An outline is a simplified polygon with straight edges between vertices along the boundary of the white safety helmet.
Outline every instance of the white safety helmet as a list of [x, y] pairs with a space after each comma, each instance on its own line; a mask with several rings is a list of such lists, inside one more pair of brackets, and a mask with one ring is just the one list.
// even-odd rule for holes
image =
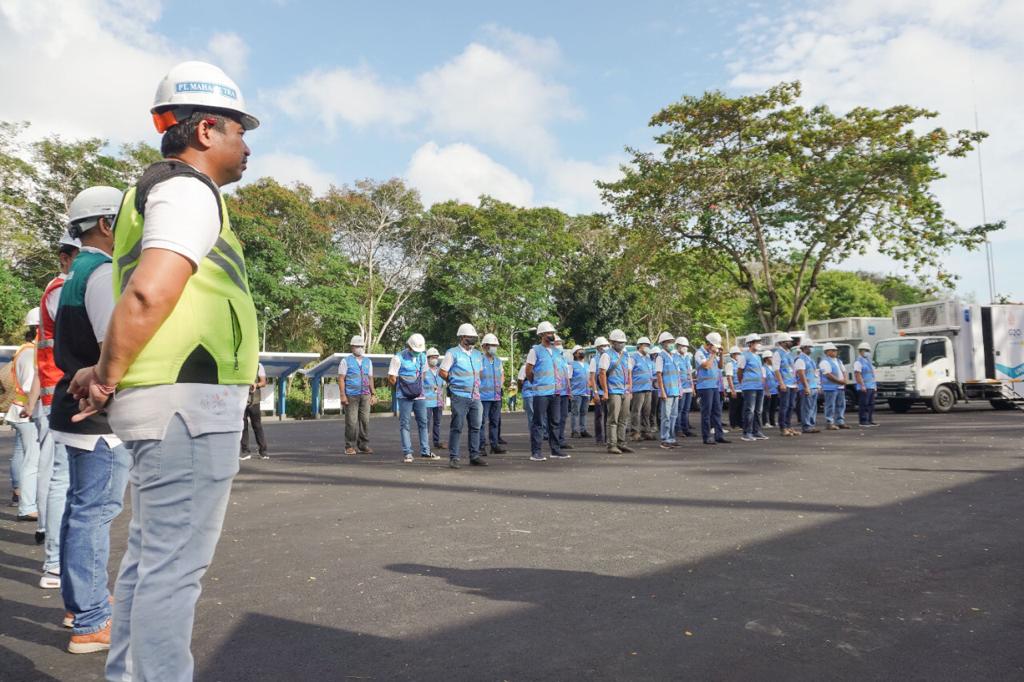
[[678, 346], [689, 347], [688, 339], [684, 336], [680, 336], [675, 339], [675, 344]]
[[418, 353], [425, 351], [425, 341], [424, 336], [418, 333], [414, 333], [408, 337], [407, 344], [413, 351]]
[[72, 201], [69, 208], [69, 234], [79, 236], [84, 232], [96, 226], [97, 220], [88, 220], [103, 217], [113, 218], [119, 210], [123, 194], [121, 190], [108, 186], [94, 186], [86, 189], [78, 193]]
[[769, 359], [773, 358], [773, 354], [771, 350], [764, 350], [760, 354], [762, 358]]
[[628, 340], [625, 334], [621, 329], [615, 329], [609, 334], [609, 339], [614, 342], [619, 342], [624, 343]]
[[543, 321], [537, 325], [536, 333], [539, 335], [547, 333], [553, 333], [556, 331], [554, 325], [547, 321]]
[[639, 348], [640, 345], [647, 344], [648, 346], [652, 345], [650, 340], [647, 336], [642, 336], [637, 340], [636, 344]]
[[174, 66], [167, 74], [158, 86], [151, 111], [156, 129], [160, 133], [187, 119], [195, 110], [236, 114], [245, 131], [259, 127], [259, 121], [247, 111], [244, 99], [238, 85], [217, 66], [199, 61], [187, 61]]
[[808, 336], [804, 336], [799, 342], [799, 348], [803, 349], [804, 348], [812, 348], [815, 344], [814, 340]]
[[24, 319], [23, 326], [40, 326], [40, 307], [35, 307], [28, 311]]
[[609, 344], [608, 340], [604, 336], [600, 336], [595, 339], [594, 344], [595, 347], [608, 346]]
[[757, 342], [761, 342], [761, 336], [755, 333], [748, 336], [744, 342], [748, 345]]
[[477, 332], [472, 324], [468, 323], [464, 323], [458, 328], [457, 335], [458, 337], [462, 337], [466, 336], [471, 337], [476, 337], [478, 336]]
[[559, 344], [563, 343], [563, 339], [556, 333], [554, 338], [554, 342], [555, 344]]
[[835, 344], [831, 342], [825, 342], [822, 347], [823, 352], [826, 351], [834, 351], [838, 350]]
[[483, 338], [481, 345], [489, 345], [498, 346], [500, 345], [497, 337], [492, 333], [487, 333]]
[[357, 347], [365, 347], [364, 338], [360, 335], [355, 335], [351, 337], [350, 346]]
[[740, 348], [739, 347], [734, 345], [729, 350], [729, 355], [739, 354], [742, 352]]
[[706, 335], [705, 340], [708, 343], [717, 348], [721, 348], [722, 344], [722, 339], [721, 335], [717, 332], [711, 332]]
[[433, 357], [439, 357], [439, 351], [434, 347], [432, 347], [427, 350], [426, 355], [428, 358]]
[[572, 348], [571, 353], [575, 356], [576, 353], [584, 350], [581, 346], [577, 345]]
[[660, 346], [656, 345], [652, 345], [649, 351], [651, 355], [659, 354], [662, 349]]
[[863, 350], [871, 351], [872, 349], [871, 345], [867, 342], [863, 342], [858, 345], [858, 351], [865, 351]]
[[79, 239], [72, 237], [69, 232], [65, 232], [61, 237], [58, 242], [59, 246], [69, 246], [73, 247], [77, 249], [81, 249], [81, 243]]
[[666, 341], [674, 341], [674, 337], [670, 332], [665, 331], [660, 334], [658, 338], [658, 345]]

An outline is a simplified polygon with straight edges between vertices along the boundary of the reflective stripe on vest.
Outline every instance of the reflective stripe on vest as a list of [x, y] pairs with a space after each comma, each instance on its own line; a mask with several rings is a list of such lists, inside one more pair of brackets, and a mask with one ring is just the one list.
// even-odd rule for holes
[[58, 368], [54, 359], [55, 321], [50, 315], [46, 302], [51, 293], [61, 288], [65, 281], [65, 277], [56, 277], [48, 283], [41, 300], [40, 309], [40, 319], [41, 323], [37, 331], [37, 348], [35, 361], [40, 385], [40, 396], [44, 406], [51, 406], [55, 386], [63, 376], [63, 371]]
[[533, 348], [536, 362], [533, 367], [533, 374], [532, 387], [535, 396], [547, 396], [554, 395], [556, 387], [555, 378], [555, 363], [554, 354], [558, 351], [550, 350], [541, 344], [537, 344]]
[[743, 369], [743, 377], [741, 383], [742, 390], [763, 390], [764, 386], [763, 375], [763, 364], [761, 358], [755, 353], [748, 350], [743, 353], [743, 357], [745, 361], [745, 366]]
[[659, 356], [662, 362], [662, 368], [660, 380], [664, 389], [665, 394], [670, 397], [679, 395], [680, 391], [679, 368], [675, 360], [675, 354], [662, 350]]
[[796, 375], [793, 366], [793, 358], [789, 350], [779, 348], [775, 356], [779, 358], [779, 364], [778, 369], [784, 384], [791, 389], [797, 386]]
[[433, 368], [428, 368], [424, 375], [424, 391], [426, 398], [426, 406], [429, 408], [443, 406], [444, 402], [443, 391], [444, 385], [444, 381], [440, 376], [437, 370]]
[[344, 379], [344, 388], [346, 395], [367, 395], [371, 393], [372, 370], [372, 363], [369, 358], [364, 357], [360, 358], [354, 355], [351, 355], [346, 358], [346, 373]]
[[648, 356], [638, 352], [632, 355], [633, 363], [632, 378], [633, 392], [644, 392], [652, 390], [653, 364]]
[[804, 371], [807, 382], [811, 389], [815, 389], [819, 387], [818, 376], [815, 363], [810, 356], [805, 354], [801, 351], [798, 357], [803, 360], [805, 367]]
[[[723, 378], [722, 371], [717, 362], [717, 357], [710, 354], [707, 349], [702, 347], [695, 352], [694, 359], [694, 363], [696, 367], [697, 379], [697, 390], [714, 389], [720, 389], [723, 385]], [[712, 361], [710, 369], [703, 368], [703, 364], [710, 358]]]
[[[838, 361], [825, 355], [825, 359], [831, 369], [828, 373], [836, 377], [841, 378], [843, 373]], [[828, 377], [824, 372], [822, 376], [823, 389], [826, 391], [835, 391], [841, 389], [841, 384]]]
[[867, 389], [877, 389], [877, 384], [875, 378], [875, 371], [872, 363], [870, 359], [863, 356], [858, 359], [861, 365], [861, 377]]
[[[256, 312], [249, 292], [242, 248], [231, 228], [225, 200], [220, 196], [221, 230], [214, 246], [189, 279], [174, 309], [133, 362], [119, 384], [121, 388], [179, 383], [212, 383], [226, 385], [250, 385], [258, 370], [258, 339]], [[136, 186], [126, 192], [115, 222], [115, 241], [113, 259], [115, 298], [119, 299], [141, 257], [144, 219], [135, 206]]]
[[767, 386], [767, 391], [769, 395], [774, 395], [778, 393], [779, 383], [778, 385], [778, 380], [772, 367], [765, 365], [766, 375], [765, 379]]
[[480, 379], [482, 367], [482, 355], [476, 348], [467, 353], [460, 345], [447, 350], [453, 356], [453, 363], [448, 372], [449, 387], [452, 393], [461, 397], [480, 399]]
[[609, 365], [606, 371], [606, 377], [609, 394], [616, 395], [624, 394], [626, 390], [626, 374], [629, 358], [627, 352], [617, 353], [614, 349], [610, 349], [606, 352], [609, 358]]
[[568, 396], [570, 392], [568, 376], [568, 364], [565, 358], [562, 350], [556, 349], [554, 358], [555, 362], [555, 385], [557, 394]]
[[486, 401], [493, 401], [500, 400], [501, 394], [502, 361], [496, 357], [489, 357], [484, 355], [482, 364], [480, 386], [480, 399]]
[[588, 383], [588, 368], [584, 362], [580, 361], [573, 361], [573, 373], [571, 381], [571, 390], [573, 396], [590, 396], [590, 389]]

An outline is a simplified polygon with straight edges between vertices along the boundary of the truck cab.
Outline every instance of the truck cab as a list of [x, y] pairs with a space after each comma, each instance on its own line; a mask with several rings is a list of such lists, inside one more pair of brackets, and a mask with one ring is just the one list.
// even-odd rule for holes
[[879, 398], [887, 400], [890, 407], [895, 413], [906, 413], [914, 403], [927, 404], [934, 412], [943, 413], [948, 412], [958, 399], [962, 397], [957, 378], [953, 344], [949, 336], [905, 336], [878, 341], [874, 349], [873, 354]]

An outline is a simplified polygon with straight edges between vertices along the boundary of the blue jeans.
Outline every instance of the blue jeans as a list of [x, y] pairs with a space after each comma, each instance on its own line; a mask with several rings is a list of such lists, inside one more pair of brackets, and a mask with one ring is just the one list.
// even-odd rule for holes
[[425, 400], [415, 400], [399, 397], [398, 400], [401, 448], [403, 456], [412, 454], [411, 433], [411, 417], [414, 416], [417, 424], [421, 456], [430, 454], [429, 440], [428, 436], [427, 411]]
[[25, 422], [12, 424], [22, 445], [23, 451], [20, 472], [20, 497], [18, 515], [26, 515], [38, 512], [37, 499], [37, 486], [40, 452], [38, 438], [38, 430], [34, 421], [30, 420]]
[[677, 406], [679, 401], [679, 396], [669, 396], [661, 399], [660, 404], [661, 415], [660, 432], [660, 440], [664, 443], [677, 443], [675, 435], [675, 424], [678, 412]]
[[859, 422], [861, 425], [873, 423], [874, 415], [874, 408], [876, 389], [867, 389], [865, 390], [858, 390], [858, 400]]
[[721, 440], [725, 437], [722, 425], [722, 395], [718, 388], [709, 388], [707, 389], [698, 389], [700, 403], [702, 440], [706, 443], [715, 440]]
[[547, 433], [549, 445], [553, 455], [561, 455], [558, 429], [561, 407], [561, 396], [553, 395], [538, 396], [533, 397], [533, 411], [530, 434], [531, 455], [538, 456], [542, 453], [542, 434]]
[[108, 586], [108, 566], [111, 522], [121, 513], [131, 460], [130, 452], [122, 444], [112, 450], [102, 437], [92, 451], [67, 446], [70, 480], [66, 509], [61, 525], [60, 560], [62, 572], [61, 591], [66, 609], [74, 614], [74, 634], [90, 634], [104, 628], [111, 615]]
[[687, 436], [691, 436], [691, 428], [689, 416], [692, 406], [693, 396], [693, 392], [684, 392], [679, 396], [678, 403], [678, 408], [675, 426], [675, 433], [682, 433]]
[[798, 392], [797, 387], [788, 387], [784, 393], [781, 389], [778, 395], [779, 399], [779, 406], [778, 425], [781, 430], [790, 428], [791, 420], [791, 416], [795, 409]]
[[569, 421], [570, 401], [570, 395], [559, 395], [558, 398], [559, 416], [558, 429], [557, 428], [559, 445], [566, 445], [565, 432], [566, 421]]
[[590, 395], [577, 395], [571, 397], [571, 433], [575, 434], [579, 434], [586, 431], [586, 419], [589, 407]]
[[480, 400], [453, 394], [451, 398], [451, 404], [452, 416], [450, 428], [449, 447], [449, 455], [452, 460], [458, 460], [461, 445], [460, 440], [463, 427], [468, 417], [469, 437], [469, 456], [471, 461], [481, 457], [480, 445], [481, 441], [482, 406]]
[[64, 445], [56, 444], [49, 428], [49, 407], [43, 407], [42, 417], [37, 423], [40, 442], [39, 476], [37, 480], [37, 504], [39, 508], [40, 529], [45, 532], [43, 571], [60, 572], [60, 546], [61, 526], [66, 504], [67, 491], [70, 483], [67, 451]]
[[534, 407], [534, 396], [523, 396], [524, 411], [526, 416], [528, 431], [532, 428], [533, 413]]
[[173, 416], [163, 439], [127, 442], [134, 460], [129, 475], [132, 517], [128, 529], [127, 545], [115, 586], [111, 646], [106, 665], [107, 679], [192, 681], [194, 664], [190, 648], [196, 603], [201, 593], [200, 580], [211, 563], [222, 528], [232, 482], [239, 469], [240, 431], [191, 436], [181, 416]]
[[25, 453], [20, 434], [15, 430], [14, 434], [12, 454], [10, 466], [10, 473], [12, 490], [17, 490], [20, 488], [21, 472]]
[[743, 389], [743, 434], [746, 436], [752, 436], [763, 435], [762, 423], [762, 417], [764, 397], [764, 389]]
[[493, 401], [482, 401], [482, 406], [483, 414], [482, 421], [487, 427], [483, 439], [482, 437], [483, 444], [489, 444], [491, 448], [497, 447], [500, 435], [499, 431], [501, 419], [501, 399]]
[[824, 391], [825, 414], [826, 420], [829, 425], [845, 425], [846, 394], [844, 389], [840, 388], [835, 391]]
[[433, 443], [436, 446], [440, 445], [441, 441], [440, 434], [441, 420], [443, 413], [443, 407], [439, 406], [427, 408], [428, 414], [428, 420], [431, 424], [432, 437]]
[[805, 394], [801, 393], [801, 402], [800, 406], [801, 418], [801, 426], [803, 431], [807, 431], [814, 428], [816, 423], [818, 400], [818, 394], [817, 389], [812, 389], [809, 396]]

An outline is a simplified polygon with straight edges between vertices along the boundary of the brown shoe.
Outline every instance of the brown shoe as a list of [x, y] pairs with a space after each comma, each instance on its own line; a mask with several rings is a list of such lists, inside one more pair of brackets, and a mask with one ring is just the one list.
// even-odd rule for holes
[[361, 449], [360, 448], [359, 453], [364, 454], [374, 454], [374, 452], [371, 448], [367, 447], [368, 448]]
[[72, 628], [74, 620], [74, 614], [71, 612], [65, 612], [63, 619], [62, 624], [64, 628]]
[[838, 427], [841, 430], [848, 430], [852, 427], [844, 423], [843, 424], [839, 424]]
[[345, 455], [356, 455], [357, 453], [355, 449], [355, 448], [348, 447], [344, 450]]
[[110, 646], [111, 625], [111, 621], [108, 620], [103, 629], [93, 633], [80, 635], [72, 635], [71, 639], [68, 646], [68, 652], [75, 654], [83, 654], [109, 650]]
[[828, 424], [827, 430], [840, 430], [840, 427], [834, 424], [830, 424], [829, 426]]

